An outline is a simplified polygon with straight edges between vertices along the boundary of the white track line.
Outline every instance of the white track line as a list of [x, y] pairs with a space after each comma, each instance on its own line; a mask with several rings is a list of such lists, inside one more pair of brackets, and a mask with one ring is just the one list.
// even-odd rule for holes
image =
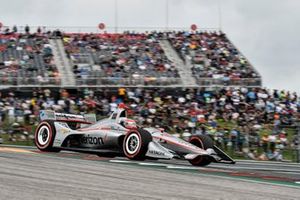
[[169, 169], [182, 169], [199, 170], [204, 169], [211, 170], [215, 169], [234, 170], [241, 170], [239, 169], [246, 170], [252, 170], [271, 171], [282, 172], [298, 174], [300, 173], [300, 170], [294, 169], [295, 170], [291, 169], [271, 168], [255, 167], [246, 167], [228, 166], [213, 166], [206, 168], [200, 167], [180, 166], [172, 164], [158, 163], [140, 162], [133, 161], [127, 160], [109, 160], [109, 162], [116, 163], [127, 163], [140, 165], [149, 166], [160, 166], [165, 167]]
[[159, 163], [151, 163], [145, 162], [141, 162], [136, 164], [147, 166], [158, 166], [167, 167], [168, 165], [169, 164]]
[[[268, 166], [283, 167], [291, 167], [299, 169], [298, 168], [300, 169], [300, 165], [293, 165], [285, 164], [281, 164], [273, 163], [275, 164], [267, 163], [236, 163], [239, 164], [243, 165], [256, 166]], [[214, 163], [209, 166], [217, 167], [221, 165], [217, 164], [214, 164]]]
[[298, 172], [279, 172], [277, 173], [284, 174], [290, 174], [299, 175], [300, 173]]
[[192, 167], [186, 166], [182, 166], [168, 165], [170, 166], [166, 166], [166, 168], [171, 169], [183, 169], [196, 170], [200, 170], [205, 168], [197, 167]]
[[292, 165], [296, 165], [300, 166], [300, 163], [287, 162], [273, 161], [265, 161], [249, 160], [240, 160], [239, 159], [235, 160], [236, 162], [241, 163], [264, 163], [269, 164], [267, 163], [272, 164], [285, 164]]
[[276, 171], [291, 172], [299, 172], [300, 174], [300, 170], [287, 169], [273, 168], [267, 168], [257, 167], [259, 168], [255, 167], [237, 167], [233, 166], [229, 167], [225, 166], [213, 166], [210, 168], [214, 168], [229, 169], [234, 169], [239, 170], [237, 169], [251, 170], [255, 170], [270, 171]]

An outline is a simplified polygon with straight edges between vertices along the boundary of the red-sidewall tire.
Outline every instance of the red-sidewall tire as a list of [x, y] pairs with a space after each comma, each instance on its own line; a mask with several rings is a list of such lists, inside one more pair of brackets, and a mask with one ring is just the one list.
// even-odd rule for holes
[[50, 120], [43, 120], [37, 127], [35, 133], [35, 144], [39, 150], [43, 151], [54, 152], [58, 152], [61, 151], [57, 148], [53, 148], [53, 144], [56, 133], [56, 128], [55, 130], [54, 122]]
[[148, 146], [151, 141], [152, 141], [152, 137], [150, 133], [147, 131], [142, 129], [139, 129], [135, 130], [130, 130], [125, 136], [123, 142], [123, 151], [126, 157], [133, 160], [142, 160], [146, 159], [146, 154], [148, 150]]
[[[213, 144], [213, 140], [208, 136], [204, 135], [196, 135], [191, 137], [189, 142], [194, 145], [205, 150], [209, 148], [213, 148], [214, 142]], [[192, 160], [189, 160], [190, 163], [195, 166], [204, 166], [209, 165], [212, 161], [212, 159], [208, 156], [198, 156]]]

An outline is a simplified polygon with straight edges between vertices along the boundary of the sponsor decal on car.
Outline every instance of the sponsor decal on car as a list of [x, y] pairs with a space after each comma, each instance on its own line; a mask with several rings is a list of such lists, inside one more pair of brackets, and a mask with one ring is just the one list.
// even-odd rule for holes
[[153, 150], [149, 150], [149, 153], [161, 156], [165, 156], [165, 153], [159, 151]]
[[101, 137], [99, 137], [87, 135], [88, 136], [85, 136], [81, 137], [80, 142], [83, 144], [88, 144], [99, 145], [103, 145], [104, 143], [103, 138]]

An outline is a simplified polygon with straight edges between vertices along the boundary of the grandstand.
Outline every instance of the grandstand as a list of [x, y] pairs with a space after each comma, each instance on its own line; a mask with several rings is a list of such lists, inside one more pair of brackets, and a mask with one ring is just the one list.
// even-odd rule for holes
[[183, 31], [153, 31], [141, 33], [130, 32], [116, 33], [70, 33], [62, 30], [49, 31], [45, 28], [35, 33], [26, 32], [20, 33], [6, 29], [0, 36], [0, 74], [2, 87], [67, 87], [71, 88], [82, 87], [117, 87], [121, 86], [134, 87], [207, 87], [230, 86], [261, 87], [261, 77], [247, 59], [241, 54], [224, 33], [217, 30]]

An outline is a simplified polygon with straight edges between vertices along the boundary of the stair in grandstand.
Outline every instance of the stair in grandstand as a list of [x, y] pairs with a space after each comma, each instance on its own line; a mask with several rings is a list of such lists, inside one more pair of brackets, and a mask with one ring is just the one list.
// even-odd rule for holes
[[192, 74], [191, 67], [190, 65], [185, 64], [178, 54], [171, 45], [168, 40], [160, 40], [160, 45], [164, 51], [166, 55], [175, 65], [178, 70], [180, 76], [182, 81], [182, 84], [185, 86], [196, 86], [196, 81]]
[[50, 44], [51, 44], [54, 56], [54, 59], [58, 69], [61, 76], [61, 85], [64, 86], [74, 86], [76, 81], [75, 80], [74, 74], [73, 74], [71, 65], [68, 58], [67, 57], [63, 44], [61, 39], [50, 39]]

